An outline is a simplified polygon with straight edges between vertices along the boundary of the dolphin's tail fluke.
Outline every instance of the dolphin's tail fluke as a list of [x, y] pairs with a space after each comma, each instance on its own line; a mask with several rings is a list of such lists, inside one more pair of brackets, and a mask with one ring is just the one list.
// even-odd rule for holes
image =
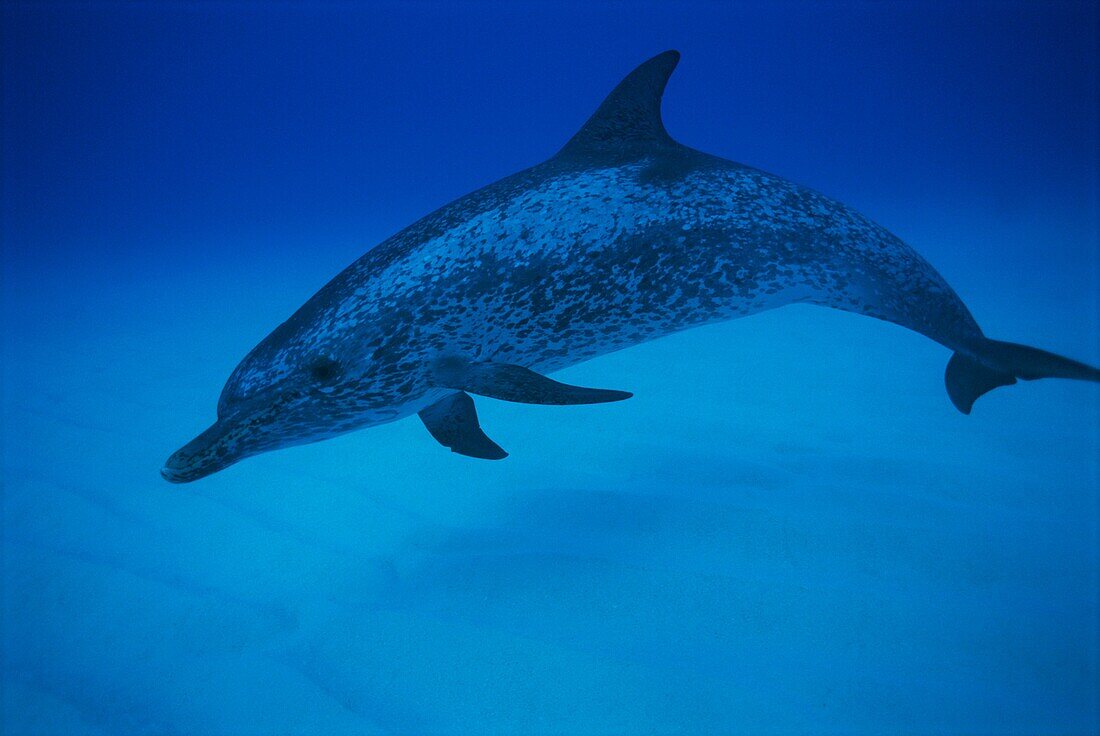
[[1100, 369], [1039, 349], [1018, 344], [980, 338], [964, 352], [956, 352], [949, 361], [945, 374], [946, 389], [952, 402], [963, 414], [969, 414], [976, 399], [994, 388], [1013, 384], [1019, 380], [1033, 380], [1043, 378], [1062, 378], [1100, 382]]

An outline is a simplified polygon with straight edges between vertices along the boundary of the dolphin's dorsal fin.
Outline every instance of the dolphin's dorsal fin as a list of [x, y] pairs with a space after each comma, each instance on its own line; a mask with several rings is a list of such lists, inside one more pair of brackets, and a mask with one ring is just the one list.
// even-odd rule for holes
[[608, 154], [631, 154], [651, 146], [673, 145], [673, 141], [666, 131], [661, 119], [661, 98], [667, 82], [680, 57], [679, 52], [670, 49], [644, 62], [622, 80], [605, 99], [596, 111], [560, 152], [558, 156]]

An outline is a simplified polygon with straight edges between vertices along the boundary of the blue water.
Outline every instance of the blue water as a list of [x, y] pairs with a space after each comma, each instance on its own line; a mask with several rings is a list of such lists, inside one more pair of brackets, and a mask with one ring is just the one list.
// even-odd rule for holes
[[415, 419], [250, 459], [194, 485], [170, 486], [157, 475], [166, 456], [210, 423], [222, 383], [245, 352], [363, 250], [450, 199], [553, 154], [633, 65], [669, 47], [684, 53], [665, 97], [665, 125], [681, 142], [803, 182], [857, 208], [913, 244], [959, 292], [988, 334], [1100, 363], [1100, 242], [1098, 238], [1098, 13], [1095, 4], [719, 4], [49, 5], [3, 4], [2, 294], [2, 729], [3, 734], [1092, 733], [1098, 731], [1100, 392], [1095, 385], [1051, 380], [1001, 389], [980, 400], [969, 418], [954, 411], [941, 384], [948, 351], [910, 331], [853, 315], [800, 306], [672, 336], [569, 369], [563, 381], [632, 390], [636, 398], [613, 405], [555, 408], [478, 401], [483, 427], [512, 454], [500, 464], [467, 460], [441, 449]]

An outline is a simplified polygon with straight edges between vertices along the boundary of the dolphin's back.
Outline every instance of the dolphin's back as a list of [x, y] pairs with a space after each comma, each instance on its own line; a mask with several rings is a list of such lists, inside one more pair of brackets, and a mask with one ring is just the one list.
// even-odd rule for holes
[[[624, 163], [560, 173], [511, 203], [499, 217], [511, 229], [491, 251], [513, 263], [495, 295], [504, 316], [525, 315], [521, 332], [510, 338], [517, 346], [534, 345], [541, 354], [523, 356], [544, 367], [565, 364], [686, 328], [742, 316], [796, 302], [819, 304], [895, 322], [954, 348], [981, 334], [969, 311], [945, 281], [923, 258], [891, 233], [846, 206], [819, 193], [767, 173], [676, 145]], [[550, 218], [540, 203], [550, 199], [558, 203]], [[506, 353], [521, 352], [507, 344], [500, 347]]]
[[682, 184], [673, 185], [674, 196], [684, 199], [682, 214], [695, 229], [694, 219], [726, 243], [716, 256], [715, 266], [723, 273], [733, 272], [734, 297], [746, 302], [751, 311], [794, 302], [805, 302], [849, 311], [897, 323], [951, 347], [982, 333], [963, 302], [933, 267], [899, 238], [853, 209], [814, 190], [750, 167], [710, 157], [711, 162], [687, 175]]
[[[642, 64], [613, 90], [577, 134], [550, 161], [516, 176], [518, 182], [506, 180], [475, 194], [474, 201], [497, 200], [479, 224], [483, 232], [455, 231], [455, 239], [474, 251], [512, 259], [516, 268], [497, 293], [502, 307], [512, 315], [527, 314], [526, 334], [514, 336], [516, 344], [544, 344], [541, 354], [522, 356], [544, 366], [565, 364], [683, 328], [743, 315], [801, 300], [894, 321], [953, 348], [982, 333], [966, 307], [937, 271], [900, 239], [848, 207], [817, 192], [759, 170], [696, 151], [673, 140], [661, 122], [661, 97], [680, 54], [670, 50]], [[547, 275], [528, 273], [531, 263], [544, 269]], [[505, 353], [520, 352], [506, 343], [497, 347]], [[533, 298], [529, 288], [537, 282], [541, 298]], [[494, 236], [503, 247], [483, 241]]]

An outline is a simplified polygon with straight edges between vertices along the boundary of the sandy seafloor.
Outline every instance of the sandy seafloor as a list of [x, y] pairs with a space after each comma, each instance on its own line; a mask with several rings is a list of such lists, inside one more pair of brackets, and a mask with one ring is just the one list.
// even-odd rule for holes
[[[446, 453], [414, 419], [251, 459], [199, 483], [172, 487], [157, 476], [163, 458], [211, 419], [217, 392], [239, 355], [351, 256], [356, 244], [301, 259], [284, 248], [251, 270], [208, 263], [56, 264], [53, 284], [9, 270], [5, 301], [3, 424], [3, 724], [5, 733], [393, 733], [892, 732], [1085, 733], [1097, 727], [1097, 388], [1053, 380], [998, 390], [965, 418], [951, 407], [941, 386], [946, 350], [914, 334], [877, 321], [811, 307], [795, 307], [685, 333], [593, 361], [559, 375], [575, 382], [631, 389], [637, 397], [616, 405], [551, 409], [479, 400], [483, 426], [513, 454], [501, 463], [479, 462]], [[1095, 317], [1084, 311], [1092, 292], [1065, 288], [1072, 278], [996, 269], [951, 275], [990, 334], [1044, 345], [1096, 362]], [[933, 217], [909, 235], [938, 244], [950, 266], [983, 254], [953, 252], [953, 245], [996, 223], [979, 221], [968, 228]], [[1016, 224], [979, 241], [1041, 242], [1043, 224]]]

